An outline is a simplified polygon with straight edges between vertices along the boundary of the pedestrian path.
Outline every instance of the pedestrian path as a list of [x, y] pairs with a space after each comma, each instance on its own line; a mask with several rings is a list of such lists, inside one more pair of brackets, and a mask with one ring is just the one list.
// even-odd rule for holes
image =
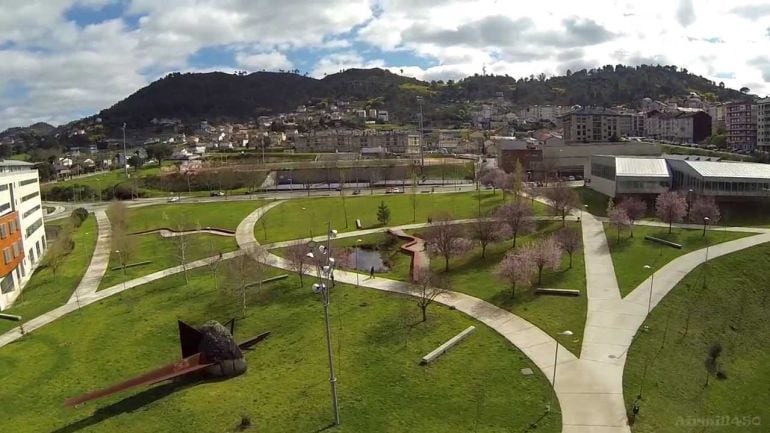
[[393, 235], [408, 242], [401, 246], [401, 250], [405, 251], [411, 256], [410, 269], [410, 275], [413, 282], [416, 282], [420, 280], [420, 276], [425, 274], [425, 271], [430, 267], [430, 259], [427, 254], [425, 242], [423, 239], [407, 234], [401, 229], [392, 229], [387, 232]]
[[[558, 349], [558, 365], [572, 363], [577, 359], [569, 350], [558, 344], [556, 340], [535, 325], [512, 313], [480, 299], [458, 292], [449, 292], [436, 298], [436, 302], [452, 307], [485, 324], [503, 336], [525, 354], [543, 373], [551, 381], [555, 354]], [[290, 270], [291, 266], [288, 260], [271, 253], [255, 252], [260, 245], [254, 235], [254, 228], [259, 218], [273, 206], [280, 203], [271, 203], [251, 213], [241, 222], [236, 230], [236, 240], [242, 249], [252, 253], [252, 257], [274, 267]], [[359, 286], [416, 297], [416, 292], [409, 283], [378, 277], [370, 278], [366, 275], [348, 271], [335, 270], [335, 281], [354, 285], [357, 281]], [[316, 271], [308, 270], [306, 274], [311, 275]], [[557, 391], [557, 398], [561, 399]]]
[[68, 301], [72, 303], [77, 303], [80, 299], [89, 294], [96, 291], [108, 267], [111, 249], [112, 235], [111, 225], [108, 216], [104, 210], [98, 210], [94, 213], [97, 224], [97, 239], [93, 254], [90, 262], [83, 277]]

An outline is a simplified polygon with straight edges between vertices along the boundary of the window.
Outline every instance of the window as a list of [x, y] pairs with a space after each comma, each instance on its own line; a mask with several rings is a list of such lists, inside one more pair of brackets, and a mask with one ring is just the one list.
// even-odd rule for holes
[[0, 224], [0, 239], [4, 239], [7, 237], [8, 233], [8, 228], [6, 224]]
[[41, 208], [41, 204], [40, 206], [39, 204], [28, 210], [23, 213], [23, 217], [26, 218]]
[[14, 289], [14, 284], [13, 275], [14, 274], [10, 273], [5, 277], [3, 279], [1, 283], [0, 281], [0, 292], [4, 294], [12, 292]]
[[35, 244], [35, 249], [37, 253], [38, 258], [41, 254], [40, 241], [37, 241]]
[[12, 220], [8, 222], [9, 229], [9, 233], [12, 234], [16, 232], [17, 230], [17, 224], [16, 220]]
[[1, 205], [0, 206], [0, 213], [3, 213], [11, 207], [10, 203], [5, 203]]
[[12, 249], [13, 257], [15, 258], [19, 256], [20, 254], [19, 243], [14, 243], [11, 248]]
[[39, 196], [39, 191], [36, 191], [36, 192], [23, 196], [21, 199], [22, 202], [25, 202], [29, 200]]
[[10, 263], [12, 260], [12, 255], [11, 250], [10, 248], [7, 248], [3, 249], [3, 256], [4, 262], [6, 265]]
[[37, 183], [38, 180], [35, 178], [31, 179], [29, 179], [21, 181], [19, 183], [20, 186], [29, 185], [27, 184]]
[[35, 231], [41, 227], [43, 223], [42, 218], [40, 218], [28, 227], [26, 231], [26, 236], [28, 237], [32, 235]]
[[0, 191], [3, 191], [8, 190], [8, 184], [4, 184], [0, 185]]
[[35, 258], [32, 247], [30, 248], [28, 252], [28, 255], [30, 259], [31, 264], [34, 265], [35, 263]]

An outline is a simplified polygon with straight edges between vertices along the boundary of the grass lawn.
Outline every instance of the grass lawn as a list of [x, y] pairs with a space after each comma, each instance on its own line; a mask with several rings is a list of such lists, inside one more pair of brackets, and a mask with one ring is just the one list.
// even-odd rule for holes
[[[88, 186], [99, 191], [123, 182], [130, 181], [126, 179], [125, 174], [123, 170], [109, 170], [94, 175], [53, 183], [48, 183], [40, 186], [43, 191], [54, 187], [52, 186], [67, 187], [72, 186], [76, 184], [81, 185]], [[141, 177], [151, 175], [156, 175], [160, 174], [160, 168], [156, 165], [151, 167], [141, 168], [137, 173], [130, 169], [131, 180], [135, 177]]]
[[[640, 415], [631, 430], [636, 433], [699, 432], [766, 432], [770, 413], [770, 350], [770, 322], [768, 318], [770, 275], [766, 269], [770, 256], [770, 245], [765, 244], [715, 259], [707, 265], [708, 285], [703, 286], [704, 266], [699, 267], [682, 280], [653, 311], [648, 321], [650, 332], [639, 332], [629, 351], [624, 373], [624, 391], [626, 404], [629, 408], [641, 390], [642, 395]], [[712, 376], [707, 387], [705, 361], [710, 346], [717, 342], [722, 345], [723, 351], [719, 359], [719, 365], [727, 379], [720, 380]], [[723, 420], [727, 417], [727, 424], [705, 428], [703, 422]]]
[[[90, 214], [80, 227], [73, 232], [74, 248], [64, 259], [54, 278], [50, 269], [43, 267], [38, 267], [26, 285], [22, 293], [11, 308], [3, 311], [3, 313], [21, 315], [25, 322], [66, 303], [83, 276], [92, 256], [96, 241], [97, 234], [95, 218]], [[16, 322], [0, 321], [0, 334], [18, 325]]]
[[576, 188], [575, 188], [575, 189], [583, 205], [588, 205], [587, 211], [596, 216], [606, 216], [607, 212], [608, 197], [585, 186]]
[[164, 227], [175, 229], [181, 224], [184, 229], [195, 229], [199, 227], [212, 227], [235, 230], [240, 222], [250, 213], [264, 204], [260, 199], [252, 201], [225, 201], [213, 203], [178, 203], [132, 208], [127, 209], [128, 232], [134, 232]]
[[[287, 201], [269, 211], [263, 219], [266, 227], [267, 237], [263, 234], [262, 220], [258, 221], [255, 231], [258, 240], [263, 243], [282, 241], [316, 235], [326, 233], [327, 221], [331, 221], [332, 228], [342, 232], [355, 230], [355, 219], [360, 219], [364, 228], [372, 228], [381, 226], [377, 219], [377, 209], [381, 201], [390, 209], [390, 226], [427, 222], [428, 217], [441, 211], [450, 212], [455, 219], [472, 218], [478, 215], [479, 203], [476, 192], [463, 193], [417, 194], [416, 218], [413, 219], [412, 195], [407, 193], [383, 196], [346, 196], [344, 208], [340, 197], [297, 199]], [[503, 203], [502, 195], [499, 191], [493, 195], [491, 190], [480, 192], [482, 212], [490, 211]], [[535, 202], [535, 214], [544, 214], [547, 210], [546, 206]], [[345, 223], [345, 208], [347, 212], [347, 227]]]
[[[231, 380], [170, 383], [145, 390], [132, 390], [70, 410], [61, 405], [65, 398], [124, 379], [178, 358], [177, 318], [196, 325], [208, 320], [228, 321], [240, 308], [232, 297], [214, 288], [210, 275], [197, 270], [186, 288], [181, 276], [170, 277], [99, 302], [39, 330], [16, 343], [0, 349], [0, 370], [15, 372], [4, 379], [0, 399], [14, 403], [0, 406], [4, 430], [32, 432], [168, 432], [193, 431], [200, 432], [233, 432], [243, 416], [250, 416], [254, 432], [309, 432], [325, 430], [331, 421], [322, 307], [319, 300], [308, 287], [300, 288], [294, 276], [249, 292], [247, 316], [236, 327], [236, 337], [241, 339], [269, 329], [273, 335], [245, 355], [250, 365], [247, 373]], [[551, 394], [547, 381], [524, 355], [493, 331], [458, 312], [441, 307], [431, 307], [427, 323], [414, 323], [419, 311], [412, 299], [339, 284], [332, 294], [331, 316], [342, 425], [334, 432], [465, 431], [487, 432], [522, 431], [543, 414], [543, 409]], [[419, 358], [472, 323], [478, 331], [427, 368], [418, 364]], [[561, 432], [560, 417], [547, 415], [538, 425], [537, 431]], [[535, 376], [523, 376], [518, 371], [526, 366], [535, 370]]]
[[[670, 235], [667, 228], [643, 226], [634, 226], [634, 238], [629, 238], [626, 232], [622, 232], [620, 241], [617, 240], [617, 230], [607, 222], [604, 227], [608, 242], [618, 283], [622, 296], [627, 295], [654, 272], [675, 258], [692, 251], [704, 248], [708, 245], [712, 245], [752, 235], [750, 233], [732, 232], [721, 230], [717, 228], [709, 230], [705, 239], [701, 230], [674, 228]], [[683, 249], [677, 249], [648, 241], [643, 238], [649, 235], [682, 244]], [[643, 265], [650, 265], [652, 269], [644, 269]]]
[[[575, 335], [569, 339], [560, 339], [561, 344], [579, 356], [586, 313], [585, 282], [585, 271], [582, 251], [573, 254], [573, 266], [569, 270], [569, 256], [564, 254], [561, 268], [556, 271], [544, 270], [542, 284], [533, 283], [533, 287], [559, 288], [581, 290], [581, 297], [542, 296], [535, 295], [531, 289], [517, 288], [516, 295], [512, 298], [510, 286], [496, 278], [494, 272], [497, 265], [511, 248], [512, 242], [509, 240], [488, 246], [485, 258], [481, 259], [481, 248], [477, 247], [465, 257], [450, 260], [449, 276], [452, 290], [465, 293], [480, 298], [520, 316], [536, 325], [554, 337], [565, 330], [571, 330]], [[561, 228], [561, 223], [540, 221], [535, 233], [517, 239], [517, 247], [528, 244], [538, 238], [552, 233]], [[444, 273], [443, 258], [433, 258], [430, 265], [436, 273]], [[578, 223], [567, 223], [579, 231]]]
[[449, 182], [455, 180], [462, 180], [473, 179], [474, 173], [474, 163], [472, 162], [461, 164], [450, 164], [426, 165], [423, 170], [423, 176], [429, 179], [446, 179], [448, 184]]
[[[151, 263], [139, 266], [125, 268], [125, 277], [126, 281], [150, 274], [167, 268], [180, 265], [178, 242], [176, 238], [164, 238], [156, 233], [140, 235], [133, 235], [134, 242], [132, 254], [128, 257], [127, 264], [138, 263], [149, 260]], [[238, 247], [234, 237], [229, 237], [207, 234], [186, 235], [188, 243], [185, 254], [187, 262], [215, 255], [219, 252], [235, 251]], [[104, 289], [123, 282], [124, 274], [122, 269], [113, 270], [114, 267], [119, 267], [121, 262], [119, 254], [112, 251], [108, 268], [98, 288]]]

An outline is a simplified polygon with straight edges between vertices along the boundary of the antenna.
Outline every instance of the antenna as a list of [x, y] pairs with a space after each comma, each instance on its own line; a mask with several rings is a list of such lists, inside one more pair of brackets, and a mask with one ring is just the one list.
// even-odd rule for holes
[[486, 76], [486, 65], [484, 64], [482, 68], [482, 76]]

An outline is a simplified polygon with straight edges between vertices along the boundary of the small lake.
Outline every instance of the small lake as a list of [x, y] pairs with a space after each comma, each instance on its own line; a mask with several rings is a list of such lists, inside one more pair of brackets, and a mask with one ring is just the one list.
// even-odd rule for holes
[[348, 260], [350, 261], [350, 267], [363, 272], [369, 272], [373, 266], [376, 272], [385, 272], [389, 270], [383, 260], [379, 251], [355, 247], [351, 249], [350, 255]]

